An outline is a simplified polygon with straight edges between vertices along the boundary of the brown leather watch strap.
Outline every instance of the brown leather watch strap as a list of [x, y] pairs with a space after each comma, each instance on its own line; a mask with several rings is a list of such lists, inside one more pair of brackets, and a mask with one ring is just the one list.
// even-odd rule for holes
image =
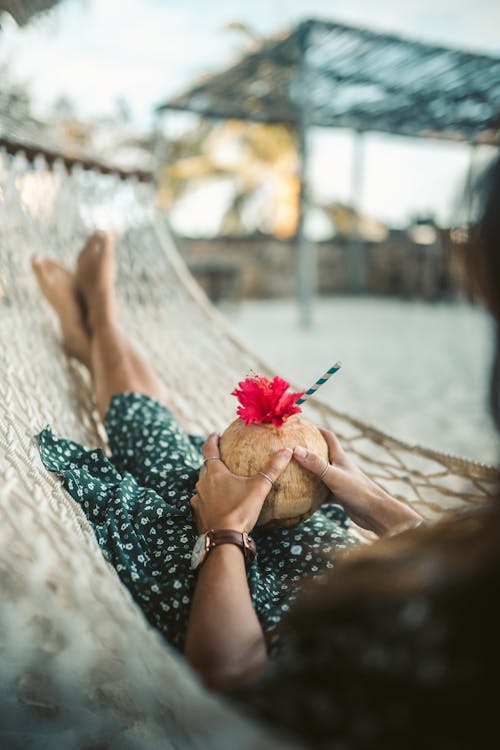
[[229, 529], [210, 530], [207, 534], [207, 552], [219, 545], [226, 544], [234, 544], [242, 549], [246, 562], [249, 566], [253, 562], [256, 556], [256, 544], [252, 537], [246, 532], [241, 532]]

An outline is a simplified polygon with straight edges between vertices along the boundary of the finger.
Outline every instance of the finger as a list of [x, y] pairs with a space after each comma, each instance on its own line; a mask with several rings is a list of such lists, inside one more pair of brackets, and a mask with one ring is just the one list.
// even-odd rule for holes
[[295, 446], [293, 453], [293, 458], [302, 466], [309, 471], [317, 476], [320, 476], [324, 482], [327, 482], [329, 474], [333, 469], [333, 468], [327, 459], [307, 450], [304, 446]]
[[344, 459], [345, 453], [343, 448], [340, 442], [334, 433], [328, 430], [320, 428], [320, 432], [321, 432], [327, 444], [329, 453], [330, 461], [335, 463], [339, 463]]
[[191, 497], [190, 501], [190, 504], [192, 508], [195, 508], [199, 499], [199, 497], [197, 493], [196, 493]]
[[200, 499], [204, 497], [205, 491], [209, 491], [207, 485], [209, 482], [208, 478], [199, 478], [195, 485], [195, 497]]
[[221, 463], [221, 460], [213, 460], [216, 459], [220, 459], [219, 441], [219, 437], [218, 433], [214, 432], [209, 435], [202, 447], [202, 454], [208, 471]]
[[[276, 452], [275, 452], [265, 464], [261, 470], [262, 473], [257, 473], [252, 477], [252, 481], [266, 490], [266, 496], [273, 486], [271, 482], [275, 482], [280, 476], [289, 464], [291, 460], [293, 453], [290, 448], [283, 448]], [[262, 475], [266, 474], [269, 479]]]

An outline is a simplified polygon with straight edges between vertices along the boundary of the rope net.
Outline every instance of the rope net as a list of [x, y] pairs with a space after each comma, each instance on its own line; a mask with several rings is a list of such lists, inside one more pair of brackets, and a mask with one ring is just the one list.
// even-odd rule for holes
[[[58, 432], [88, 444], [104, 444], [104, 435], [94, 412], [88, 378], [61, 350], [55, 318], [43, 303], [30, 275], [30, 255], [44, 252], [70, 263], [91, 227], [100, 225], [120, 233], [120, 284], [126, 306], [130, 308], [125, 325], [132, 325], [138, 341], [151, 341], [150, 355], [167, 380], [172, 377], [175, 406], [188, 418], [189, 404], [186, 382], [195, 389], [196, 352], [189, 352], [184, 369], [170, 330], [187, 315], [188, 296], [157, 238], [150, 187], [76, 170], [70, 175], [63, 168], [50, 172], [42, 160], [33, 168], [20, 156], [13, 158], [0, 155], [0, 601], [0, 747], [4, 750], [90, 748], [116, 748], [120, 750], [274, 748], [280, 744], [205, 691], [188, 668], [149, 625], [105, 559], [80, 508], [41, 464], [33, 435], [50, 422]], [[189, 425], [203, 430], [210, 422], [210, 416], [193, 413]], [[203, 326], [204, 313], [195, 307], [195, 324]], [[215, 410], [216, 397], [209, 394], [209, 410]], [[202, 357], [208, 357], [208, 347], [201, 345]]]
[[[33, 436], [49, 422], [57, 433], [89, 445], [106, 447], [105, 435], [93, 405], [89, 379], [82, 367], [62, 352], [55, 317], [40, 295], [29, 267], [31, 254], [45, 253], [71, 266], [90, 231], [99, 227], [115, 233], [118, 259], [118, 282], [125, 328], [166, 381], [171, 407], [189, 432], [202, 433], [224, 428], [234, 417], [234, 401], [229, 394], [239, 380], [253, 370], [268, 375], [275, 374], [240, 344], [197, 286], [174, 247], [163, 218], [155, 212], [152, 185], [57, 165], [51, 171], [42, 158], [30, 165], [22, 155], [12, 156], [0, 152], [0, 590], [2, 605], [0, 609], [0, 735], [2, 748], [37, 748], [101, 746], [127, 748], [192, 748], [277, 747], [276, 743], [205, 692], [187, 668], [150, 627], [102, 555], [83, 512], [41, 463]], [[400, 442], [372, 427], [312, 400], [305, 408], [306, 416], [316, 423], [334, 430], [365, 471], [392, 494], [411, 504], [429, 520], [435, 520], [465, 505], [479, 503], [496, 492], [497, 469]]]

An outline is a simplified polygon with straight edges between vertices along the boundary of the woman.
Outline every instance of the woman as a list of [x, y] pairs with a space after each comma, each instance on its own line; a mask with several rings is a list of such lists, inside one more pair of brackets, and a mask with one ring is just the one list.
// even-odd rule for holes
[[[260, 680], [234, 694], [234, 699], [256, 716], [309, 747], [364, 750], [463, 749], [498, 746], [498, 682], [500, 671], [500, 502], [494, 501], [435, 525], [406, 532], [348, 554], [321, 581], [311, 585], [282, 628], [282, 652]], [[491, 409], [500, 430], [500, 158], [496, 159], [476, 187], [480, 216], [462, 250], [471, 291], [483, 300], [496, 322], [496, 346], [491, 377]]]
[[[259, 556], [246, 570], [241, 548], [246, 532], [251, 532], [270, 486], [293, 459], [316, 471], [313, 457], [302, 456], [299, 447], [272, 455], [260, 473], [248, 478], [233, 476], [219, 460], [217, 435], [212, 435], [200, 450], [204, 440], [185, 434], [164, 404], [169, 402], [160, 380], [121, 332], [115, 293], [115, 256], [108, 237], [100, 232], [91, 237], [80, 254], [74, 275], [49, 259], [35, 258], [32, 264], [43, 293], [58, 314], [66, 348], [91, 370], [98, 410], [106, 426], [112, 456], [110, 461], [101, 450], [87, 450], [72, 441], [55, 438], [48, 427], [39, 436], [40, 453], [47, 469], [57, 472], [76, 501], [80, 503], [95, 531], [100, 546], [148, 618], [174, 646], [182, 650], [211, 686], [225, 688], [259, 674], [266, 664], [267, 650], [276, 647], [277, 626], [292, 604], [305, 578], [320, 574], [332, 566], [335, 553], [356, 543], [347, 526], [347, 511], [330, 503], [296, 528], [253, 533]], [[412, 510], [387, 495], [348, 459], [334, 436], [326, 432], [332, 463], [323, 479], [335, 494], [335, 498], [357, 521], [381, 534], [419, 518]], [[231, 530], [231, 538], [211, 551], [203, 562], [193, 552], [196, 540], [212, 530]]]

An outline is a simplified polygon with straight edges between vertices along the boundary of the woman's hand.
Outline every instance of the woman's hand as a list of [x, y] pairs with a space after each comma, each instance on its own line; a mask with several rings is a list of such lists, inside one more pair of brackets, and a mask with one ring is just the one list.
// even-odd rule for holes
[[300, 446], [294, 449], [293, 457], [303, 467], [321, 477], [332, 493], [331, 501], [341, 505], [355, 523], [364, 528], [374, 532], [380, 536], [390, 533], [403, 524], [422, 520], [418, 514], [406, 505], [388, 495], [381, 487], [363, 473], [353, 460], [346, 454], [336, 436], [328, 430], [321, 430], [328, 446], [330, 465], [326, 468], [324, 459]]
[[[211, 529], [232, 529], [238, 531], [251, 531], [256, 523], [262, 508], [264, 501], [272, 486], [270, 481], [264, 476], [258, 473], [251, 477], [244, 477], [233, 474], [225, 465], [220, 457], [217, 433], [212, 433], [204, 444], [202, 450], [205, 462], [200, 471], [200, 477], [196, 485], [196, 493], [190, 501], [200, 535]], [[288, 448], [284, 448], [271, 455], [267, 463], [260, 470], [275, 481], [289, 464], [292, 457], [292, 451]]]

